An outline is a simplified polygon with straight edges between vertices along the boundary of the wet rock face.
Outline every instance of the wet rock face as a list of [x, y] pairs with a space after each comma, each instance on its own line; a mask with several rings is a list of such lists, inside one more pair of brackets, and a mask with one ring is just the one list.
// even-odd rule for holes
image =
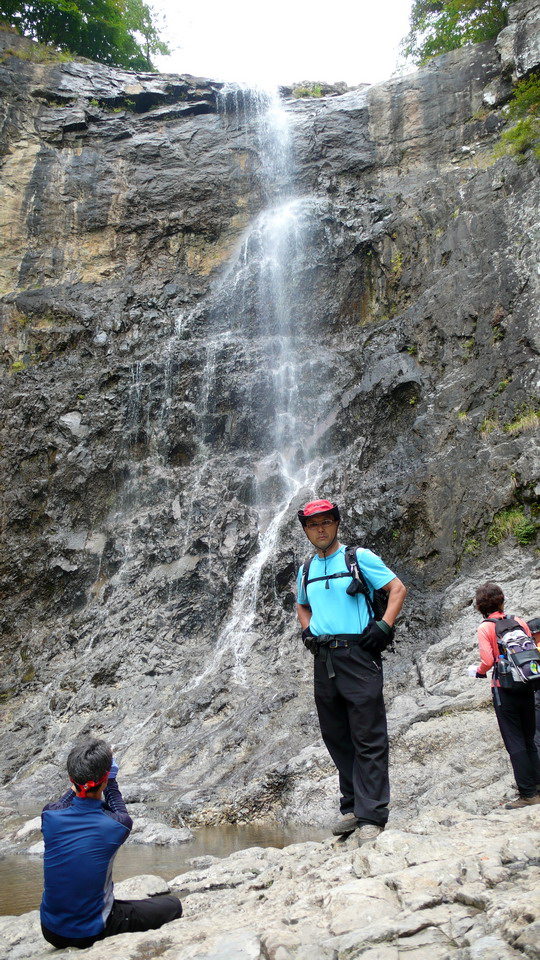
[[[2, 335], [2, 493], [5, 523], [1, 557], [4, 726], [1, 766], [8, 793], [38, 799], [55, 794], [69, 741], [91, 731], [113, 740], [122, 759], [122, 781], [136, 801], [166, 793], [189, 823], [285, 814], [309, 821], [329, 815], [335, 803], [335, 777], [320, 743], [310, 687], [310, 664], [294, 625], [295, 571], [308, 552], [294, 514], [313, 493], [327, 493], [344, 504], [343, 542], [361, 542], [378, 551], [411, 588], [397, 656], [386, 663], [396, 756], [414, 758], [408, 728], [427, 719], [425, 763], [416, 769], [413, 793], [396, 767], [397, 799], [404, 814], [432, 787], [429, 743], [440, 743], [445, 715], [478, 706], [480, 762], [498, 743], [484, 693], [460, 686], [453, 672], [465, 646], [473, 657], [475, 618], [470, 605], [475, 583], [498, 577], [517, 613], [539, 614], [534, 533], [538, 519], [538, 166], [493, 155], [510, 89], [507, 60], [489, 43], [448, 54], [414, 75], [336, 97], [286, 102], [284, 116], [269, 99], [196, 78], [141, 76], [82, 63], [37, 63], [9, 53], [10, 34], [0, 63], [5, 251], [0, 267]], [[526, 0], [513, 6], [512, 56], [531, 70], [535, 54], [530, 32], [539, 4]], [[456, 646], [456, 660], [425, 672], [422, 657], [435, 657], [441, 640]], [[444, 767], [435, 774], [460, 799], [468, 772]], [[517, 517], [520, 541], [498, 537]], [[475, 785], [480, 805], [489, 779]], [[461, 744], [475, 740], [466, 727]]]

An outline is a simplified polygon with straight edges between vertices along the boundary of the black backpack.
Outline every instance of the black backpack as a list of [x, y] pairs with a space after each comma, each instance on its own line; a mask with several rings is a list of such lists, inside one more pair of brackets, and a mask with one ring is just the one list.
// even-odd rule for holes
[[496, 671], [497, 677], [502, 687], [515, 689], [540, 688], [540, 652], [536, 646], [534, 639], [526, 634], [523, 628], [515, 618], [505, 616], [501, 618], [487, 618], [485, 622], [490, 622], [494, 624], [499, 652], [499, 658], [496, 663]]
[[370, 620], [379, 620], [383, 618], [388, 602], [388, 592], [383, 589], [374, 589], [372, 597], [368, 583], [359, 566], [357, 556], [357, 547], [346, 547], [344, 558], [348, 570], [320, 577], [309, 578], [309, 571], [311, 563], [315, 555], [310, 556], [303, 564], [302, 585], [307, 597], [307, 586], [311, 583], [318, 581], [346, 577], [351, 577], [351, 584], [346, 591], [353, 596], [359, 593], [364, 595]]

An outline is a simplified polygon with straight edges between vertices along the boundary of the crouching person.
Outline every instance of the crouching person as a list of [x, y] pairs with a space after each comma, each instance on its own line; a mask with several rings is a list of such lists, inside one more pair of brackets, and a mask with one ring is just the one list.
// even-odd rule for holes
[[113, 892], [112, 869], [116, 852], [130, 834], [132, 823], [116, 780], [118, 769], [109, 746], [102, 740], [88, 739], [75, 744], [68, 757], [67, 770], [72, 786], [58, 801], [46, 805], [42, 812], [42, 830], [45, 844], [44, 865], [44, 890], [40, 911], [42, 932], [45, 939], [57, 948], [75, 947], [84, 948], [107, 937], [126, 932], [140, 932], [157, 928], [183, 915], [180, 901], [172, 895], [134, 901], [115, 900]]

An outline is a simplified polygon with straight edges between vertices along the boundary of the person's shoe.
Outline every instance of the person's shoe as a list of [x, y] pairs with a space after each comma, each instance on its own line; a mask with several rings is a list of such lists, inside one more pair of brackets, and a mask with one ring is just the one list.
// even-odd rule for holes
[[505, 804], [505, 809], [517, 809], [533, 805], [540, 804], [540, 793], [531, 797], [520, 797], [513, 801]]
[[342, 815], [331, 827], [332, 834], [338, 836], [345, 835], [353, 832], [357, 827], [359, 822], [353, 812]]
[[360, 846], [368, 842], [376, 839], [383, 831], [385, 827], [372, 824], [363, 824], [358, 829], [356, 834], [358, 846]]

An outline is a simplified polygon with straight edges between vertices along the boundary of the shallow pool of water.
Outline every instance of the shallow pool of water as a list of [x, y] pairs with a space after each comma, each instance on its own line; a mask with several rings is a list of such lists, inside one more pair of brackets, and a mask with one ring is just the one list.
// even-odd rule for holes
[[[196, 857], [207, 855], [225, 857], [238, 850], [254, 846], [282, 848], [293, 843], [324, 839], [330, 834], [320, 828], [300, 825], [288, 826], [276, 823], [244, 825], [225, 825], [203, 828], [194, 831], [194, 840], [177, 846], [154, 846], [128, 843], [120, 848], [114, 863], [114, 880], [118, 882], [129, 877], [144, 874], [155, 874], [168, 880], [191, 869], [188, 861]], [[39, 908], [43, 884], [43, 858], [24, 854], [0, 857], [0, 915], [18, 915]]]

